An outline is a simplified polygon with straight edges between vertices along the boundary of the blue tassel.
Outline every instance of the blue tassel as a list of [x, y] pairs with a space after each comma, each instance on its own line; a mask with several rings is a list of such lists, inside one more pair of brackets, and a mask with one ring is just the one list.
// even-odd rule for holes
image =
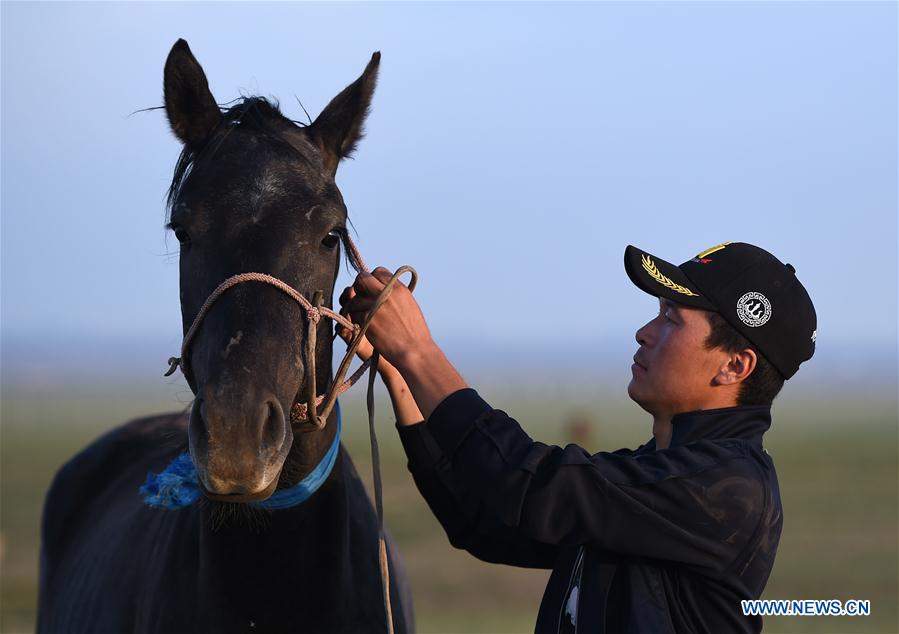
[[146, 482], [140, 489], [146, 504], [152, 507], [171, 509], [180, 509], [194, 504], [201, 495], [196, 470], [189, 453], [185, 452], [174, 459], [162, 472], [157, 474], [149, 473]]

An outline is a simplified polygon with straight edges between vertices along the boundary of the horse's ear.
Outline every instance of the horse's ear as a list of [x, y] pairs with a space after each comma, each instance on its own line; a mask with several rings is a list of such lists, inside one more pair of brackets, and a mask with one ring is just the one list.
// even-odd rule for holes
[[332, 176], [336, 173], [338, 163], [353, 152], [359, 139], [363, 136], [362, 128], [367, 115], [376, 83], [381, 52], [375, 52], [362, 75], [354, 82], [348, 86], [329, 103], [309, 128], [310, 135], [320, 149], [326, 168]]
[[164, 100], [169, 121], [174, 134], [191, 150], [200, 150], [221, 121], [221, 112], [209, 90], [207, 78], [202, 68], [193, 55], [186, 41], [180, 38], [172, 48], [165, 63], [164, 76]]

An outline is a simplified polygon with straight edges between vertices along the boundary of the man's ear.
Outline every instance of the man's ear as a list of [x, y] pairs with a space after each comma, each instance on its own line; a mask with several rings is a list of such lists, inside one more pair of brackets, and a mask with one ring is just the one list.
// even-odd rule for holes
[[363, 125], [368, 113], [373, 93], [376, 85], [380, 56], [380, 52], [375, 52], [362, 75], [354, 82], [348, 86], [329, 103], [308, 129], [311, 139], [319, 146], [327, 171], [333, 176], [336, 172], [339, 162], [354, 151], [357, 143], [363, 135]]
[[180, 38], [172, 48], [165, 63], [164, 76], [164, 102], [169, 121], [174, 134], [191, 150], [196, 151], [201, 150], [221, 120], [221, 112], [210, 92], [205, 72], [192, 54], [186, 41]]
[[757, 366], [757, 355], [754, 350], [747, 348], [730, 354], [726, 362], [720, 369], [713, 379], [713, 383], [717, 385], [732, 385], [740, 383], [746, 380], [751, 374]]

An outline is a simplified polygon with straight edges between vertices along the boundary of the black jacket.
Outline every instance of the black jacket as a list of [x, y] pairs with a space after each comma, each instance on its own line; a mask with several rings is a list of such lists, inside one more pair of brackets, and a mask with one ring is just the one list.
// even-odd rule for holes
[[[484, 561], [552, 570], [535, 626], [538, 633], [557, 633], [569, 617], [565, 613], [572, 586], [577, 585], [576, 631], [617, 633], [760, 632], [761, 616], [743, 616], [740, 600], [760, 597], [772, 568], [782, 527], [782, 506], [773, 462], [762, 447], [762, 436], [771, 423], [770, 407], [736, 407], [675, 415], [670, 447], [656, 452], [654, 439], [637, 449], [591, 455], [573, 444], [562, 448], [533, 441], [511, 417], [491, 407], [470, 388], [449, 395], [425, 422], [399, 429], [414, 480], [454, 546], [465, 549]], [[575, 576], [577, 558], [583, 559]]]

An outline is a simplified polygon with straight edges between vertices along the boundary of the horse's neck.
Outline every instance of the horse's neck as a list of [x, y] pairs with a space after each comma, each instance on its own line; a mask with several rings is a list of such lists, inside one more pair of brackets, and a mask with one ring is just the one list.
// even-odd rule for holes
[[209, 609], [239, 612], [242, 605], [291, 604], [300, 596], [333, 604], [339, 588], [351, 586], [352, 569], [349, 559], [350, 524], [344, 456], [339, 455], [330, 476], [317, 492], [301, 504], [287, 509], [271, 511], [244, 508], [228, 513], [210, 505], [201, 509], [200, 530], [200, 556], [199, 585], [208, 590]]

